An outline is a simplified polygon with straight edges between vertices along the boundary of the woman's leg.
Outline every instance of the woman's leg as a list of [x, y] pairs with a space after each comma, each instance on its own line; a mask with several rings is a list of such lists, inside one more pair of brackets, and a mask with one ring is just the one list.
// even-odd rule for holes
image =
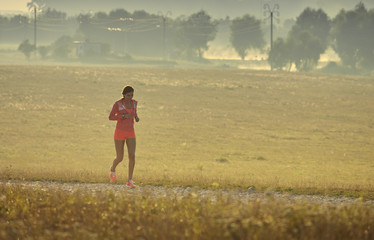
[[130, 138], [126, 140], [127, 150], [128, 148], [129, 165], [128, 180], [132, 180], [135, 163], [135, 156], [136, 142], [136, 138]]
[[111, 168], [111, 171], [115, 171], [117, 165], [123, 160], [124, 152], [124, 146], [125, 140], [114, 140], [115, 144], [116, 153], [116, 157], [113, 162], [113, 164]]

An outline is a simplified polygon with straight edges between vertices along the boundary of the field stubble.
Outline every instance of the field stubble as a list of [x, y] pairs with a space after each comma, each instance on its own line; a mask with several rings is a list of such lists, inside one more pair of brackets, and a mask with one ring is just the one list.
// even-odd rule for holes
[[319, 197], [319, 201], [305, 196], [296, 200], [291, 196], [238, 191], [204, 190], [193, 188], [167, 188], [150, 186], [140, 187], [134, 190], [121, 185], [97, 184], [85, 184], [7, 181], [0, 184], [0, 236], [4, 239], [157, 239], [321, 239], [331, 240], [340, 239], [374, 239], [374, 211], [371, 203], [358, 200]]
[[[247, 187], [253, 185], [260, 189], [267, 189], [306, 193], [349, 195], [373, 198], [374, 153], [374, 79], [363, 77], [292, 73], [272, 73], [259, 71], [134, 68], [46, 66], [0, 66], [0, 112], [1, 116], [0, 151], [1, 178], [8, 179], [106, 182], [109, 167], [114, 156], [113, 135], [115, 123], [108, 121], [107, 117], [114, 101], [120, 98], [120, 91], [124, 85], [132, 85], [135, 89], [135, 99], [139, 101], [139, 114], [141, 121], [136, 125], [137, 143], [137, 163], [134, 178], [141, 184], [193, 186]], [[126, 170], [121, 165], [118, 170], [119, 180], [123, 182], [126, 178]]]

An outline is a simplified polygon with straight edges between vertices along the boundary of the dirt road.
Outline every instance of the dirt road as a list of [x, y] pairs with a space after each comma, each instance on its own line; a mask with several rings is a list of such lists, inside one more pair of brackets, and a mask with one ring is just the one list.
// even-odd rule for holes
[[369, 200], [365, 201], [355, 198], [312, 195], [306, 195], [288, 194], [273, 192], [260, 192], [253, 189], [248, 189], [247, 191], [239, 190], [216, 190], [186, 187], [172, 187], [152, 186], [148, 185], [144, 186], [137, 186], [134, 190], [122, 184], [89, 183], [65, 183], [46, 181], [28, 181], [6, 180], [0, 180], [1, 184], [5, 184], [7, 186], [17, 186], [23, 188], [37, 189], [46, 191], [55, 190], [57, 189], [72, 193], [77, 191], [81, 191], [87, 193], [96, 193], [112, 191], [116, 194], [127, 194], [130, 196], [151, 196], [158, 197], [169, 196], [182, 197], [190, 195], [193, 195], [200, 198], [210, 198], [213, 202], [218, 196], [229, 197], [233, 199], [243, 201], [243, 202], [257, 200], [283, 200], [290, 203], [303, 202], [322, 204], [333, 204], [337, 205], [348, 204], [362, 201], [363, 204], [374, 205], [374, 200]]

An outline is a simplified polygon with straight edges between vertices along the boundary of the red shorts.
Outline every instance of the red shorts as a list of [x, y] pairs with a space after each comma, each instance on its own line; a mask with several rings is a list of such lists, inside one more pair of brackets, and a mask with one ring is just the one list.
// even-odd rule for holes
[[116, 128], [115, 130], [114, 137], [115, 140], [125, 140], [131, 138], [136, 138], [135, 133], [135, 131], [134, 130], [130, 131], [126, 131], [119, 129]]

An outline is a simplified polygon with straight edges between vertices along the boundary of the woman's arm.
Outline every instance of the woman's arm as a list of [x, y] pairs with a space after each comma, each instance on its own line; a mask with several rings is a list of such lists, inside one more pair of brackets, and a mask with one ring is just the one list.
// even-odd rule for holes
[[133, 100], [135, 101], [134, 108], [134, 115], [136, 122], [139, 122], [139, 118], [137, 114], [137, 103], [138, 105], [137, 101]]
[[123, 111], [121, 112], [120, 113], [119, 108], [116, 102], [113, 106], [112, 110], [109, 116], [109, 120], [114, 120], [114, 121], [116, 120], [130, 118], [132, 117], [132, 114], [127, 113]]
[[113, 106], [109, 116], [109, 120], [117, 120], [122, 118], [122, 114], [119, 114], [119, 112], [117, 104], [115, 103]]

